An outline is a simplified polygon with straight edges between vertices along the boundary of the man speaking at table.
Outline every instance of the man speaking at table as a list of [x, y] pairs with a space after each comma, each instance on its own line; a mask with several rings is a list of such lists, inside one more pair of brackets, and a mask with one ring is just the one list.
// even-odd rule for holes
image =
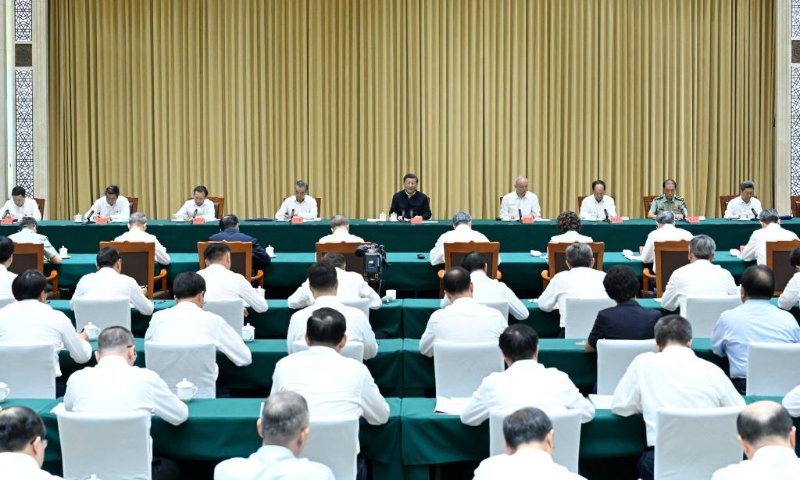
[[728, 203], [724, 214], [724, 218], [729, 219], [734, 219], [743, 216], [750, 218], [756, 217], [763, 210], [759, 200], [754, 197], [754, 183], [748, 180], [740, 183], [740, 196], [735, 197]]
[[105, 196], [96, 200], [89, 211], [85, 215], [87, 220], [91, 220], [95, 216], [109, 217], [112, 222], [127, 222], [130, 215], [130, 204], [126, 196], [120, 196], [120, 190], [118, 186], [112, 184], [107, 187], [105, 191]]
[[295, 194], [285, 199], [275, 216], [276, 220], [283, 221], [291, 220], [294, 217], [299, 217], [308, 220], [312, 220], [318, 217], [318, 207], [315, 198], [307, 195], [308, 191], [308, 183], [302, 180], [298, 180], [295, 185]]
[[647, 218], [656, 218], [657, 214], [664, 211], [671, 212], [675, 215], [675, 219], [680, 220], [684, 219], [688, 214], [684, 199], [676, 195], [677, 183], [671, 179], [667, 179], [662, 183], [663, 190], [663, 194], [653, 199]]
[[207, 198], [209, 193], [207, 188], [202, 185], [197, 185], [193, 191], [193, 197], [187, 201], [175, 215], [181, 218], [202, 218], [208, 221], [212, 221], [216, 219], [216, 213], [213, 202]]
[[395, 213], [398, 217], [410, 219], [417, 215], [421, 216], [423, 220], [427, 220], [431, 218], [431, 213], [428, 196], [417, 190], [419, 181], [418, 177], [412, 173], [408, 173], [403, 177], [404, 189], [393, 195], [390, 210], [390, 214]]
[[514, 185], [515, 191], [509, 193], [503, 197], [501, 202], [500, 217], [516, 220], [520, 219], [520, 215], [525, 216], [541, 217], [541, 208], [536, 194], [528, 191], [529, 180], [524, 176], [518, 176], [515, 181]]
[[604, 220], [609, 217], [616, 217], [617, 215], [615, 202], [613, 198], [605, 194], [606, 189], [606, 185], [603, 180], [597, 179], [592, 184], [592, 195], [585, 197], [581, 203], [580, 208], [580, 218], [590, 220]]
[[41, 220], [41, 215], [36, 201], [32, 198], [26, 198], [26, 191], [23, 187], [15, 186], [12, 190], [11, 194], [12, 198], [6, 202], [2, 209], [2, 217], [11, 216], [15, 221], [27, 216], [32, 217], [38, 221]]

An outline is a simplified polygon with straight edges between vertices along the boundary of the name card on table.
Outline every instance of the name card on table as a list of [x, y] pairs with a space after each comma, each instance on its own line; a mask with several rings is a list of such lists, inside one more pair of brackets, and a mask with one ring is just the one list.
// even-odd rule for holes
[[9, 225], [13, 224], [13, 218], [11, 217], [4, 217], [0, 222], [0, 224], [5, 225]]
[[302, 224], [304, 221], [305, 220], [301, 217], [292, 217], [290, 223], [293, 224]]
[[192, 224], [205, 224], [206, 222], [205, 218], [201, 217], [194, 217], [192, 220]]
[[410, 219], [410, 223], [413, 224], [422, 224], [423, 222], [423, 220], [421, 216], [418, 215]]
[[698, 216], [689, 216], [686, 218], [688, 223], [700, 223], [700, 217]]
[[644, 248], [643, 246], [639, 246], [639, 254], [642, 255], [643, 253]]
[[622, 217], [618, 216], [614, 217], [610, 217], [610, 223], [615, 224], [619, 224], [623, 223], [623, 221]]
[[105, 216], [95, 216], [94, 221], [97, 224], [108, 224], [109, 222], [109, 217]]
[[524, 224], [533, 224], [535, 220], [533, 216], [524, 216], [521, 218], [521, 222]]

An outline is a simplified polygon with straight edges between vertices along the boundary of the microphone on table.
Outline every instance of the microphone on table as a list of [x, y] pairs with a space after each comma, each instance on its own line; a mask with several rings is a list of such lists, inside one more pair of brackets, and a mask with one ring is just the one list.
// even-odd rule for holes
[[414, 211], [412, 208], [410, 211], [410, 217], [408, 218], [413, 219], [414, 215]]
[[608, 210], [606, 209], [604, 209], [605, 218], [605, 222], [611, 223], [611, 221], [609, 217]]
[[523, 223], [522, 218], [522, 213], [521, 209], [518, 209], [519, 221], [521, 223]]
[[755, 210], [755, 209], [751, 207], [751, 210], [754, 216], [754, 220], [757, 220], [758, 219], [758, 215]]
[[198, 209], [196, 208], [195, 208], [193, 213], [192, 218], [195, 218], [196, 217], [198, 213]]
[[10, 214], [10, 210], [8, 209], [6, 209], [2, 217], [3, 218], [7, 218]]
[[402, 210], [401, 221], [405, 222], [406, 220], [406, 210], [404, 209]]
[[86, 224], [92, 223], [91, 219], [93, 214], [94, 214], [94, 210], [90, 210], [90, 211], [87, 215], [86, 220]]
[[290, 213], [290, 221], [295, 215], [295, 209], [292, 209]]

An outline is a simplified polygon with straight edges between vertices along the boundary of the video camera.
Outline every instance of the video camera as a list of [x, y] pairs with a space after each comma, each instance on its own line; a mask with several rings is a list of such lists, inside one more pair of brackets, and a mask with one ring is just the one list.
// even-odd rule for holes
[[376, 290], [380, 292], [382, 284], [382, 273], [384, 268], [389, 266], [386, 257], [386, 251], [383, 245], [374, 244], [360, 245], [355, 251], [355, 256], [364, 258], [364, 268], [363, 275], [366, 281], [374, 286], [378, 286]]

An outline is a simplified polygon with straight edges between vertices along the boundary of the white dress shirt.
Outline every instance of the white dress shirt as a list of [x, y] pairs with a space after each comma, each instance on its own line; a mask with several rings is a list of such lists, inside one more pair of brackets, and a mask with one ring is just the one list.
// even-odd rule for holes
[[313, 346], [308, 349], [285, 357], [278, 362], [273, 373], [273, 381], [271, 393], [290, 391], [297, 392], [307, 400], [311, 419], [335, 416], [364, 417], [367, 422], [373, 425], [379, 425], [387, 422], [390, 411], [389, 405], [382, 396], [369, 371], [363, 363], [342, 356], [332, 348], [321, 346]]
[[727, 219], [737, 218], [742, 215], [747, 215], [751, 218], [753, 218], [753, 209], [756, 213], [756, 216], [761, 213], [762, 209], [760, 201], [755, 197], [751, 197], [749, 203], [745, 203], [741, 197], [742, 196], [737, 196], [728, 203], [723, 217]]
[[315, 299], [314, 304], [294, 313], [291, 317], [287, 335], [287, 350], [289, 354], [295, 353], [294, 342], [305, 342], [307, 323], [313, 312], [321, 308], [331, 308], [341, 313], [346, 318], [346, 333], [348, 341], [357, 341], [364, 344], [364, 361], [376, 357], [378, 350], [378, 345], [374, 334], [367, 318], [361, 310], [353, 307], [346, 306], [335, 296], [326, 295]]
[[221, 317], [211, 312], [207, 312], [193, 303], [188, 301], [178, 302], [174, 307], [157, 312], [153, 315], [145, 334], [145, 340], [170, 344], [206, 344], [211, 343], [237, 366], [245, 366], [252, 363], [252, 353], [241, 337], [241, 332], [237, 332]]
[[796, 305], [797, 305], [800, 300], [800, 272], [796, 272], [792, 277], [783, 291], [778, 300], [778, 307], [779, 307], [785, 310], [789, 310]]
[[586, 267], [578, 267], [555, 274], [538, 300], [538, 306], [541, 311], [549, 312], [557, 308], [560, 314], [560, 327], [565, 328], [565, 307], [567, 298], [580, 298], [584, 299], [603, 298], [608, 298], [603, 282], [605, 276], [605, 272]]
[[166, 248], [162, 245], [154, 235], [150, 234], [143, 230], [136, 228], [134, 228], [115, 238], [114, 242], [136, 242], [155, 243], [155, 259], [160, 265], [165, 266], [170, 264], [171, 260]]
[[489, 242], [488, 238], [483, 234], [472, 229], [470, 225], [466, 224], [460, 224], [452, 230], [446, 232], [439, 237], [435, 245], [430, 252], [430, 259], [431, 265], [445, 264], [444, 249], [444, 243], [459, 243], [464, 242], [487, 243]]
[[175, 215], [192, 218], [196, 217], [203, 218], [207, 221], [212, 221], [216, 219], [216, 214], [214, 204], [210, 199], [206, 198], [201, 206], [198, 207], [193, 199], [186, 201], [181, 208], [177, 211]]
[[433, 346], [435, 342], [468, 343], [496, 343], [502, 333], [508, 325], [507, 320], [500, 312], [493, 308], [480, 304], [471, 297], [462, 297], [457, 299], [448, 307], [435, 311], [431, 316], [419, 344], [421, 354], [429, 357], [433, 357]]
[[615, 390], [612, 402], [612, 412], [617, 415], [626, 416], [643, 413], [646, 426], [647, 446], [654, 446], [656, 437], [656, 418], [658, 410], [662, 408], [710, 408], [745, 405], [744, 399], [736, 390], [730, 380], [720, 368], [710, 362], [698, 358], [690, 348], [679, 346], [668, 346], [660, 353], [649, 352], [638, 355], [632, 362]]
[[[349, 272], [337, 267], [336, 269], [338, 282], [337, 297], [341, 300], [356, 300], [362, 298], [366, 298], [370, 300], [369, 305], [369, 309], [380, 309], [382, 302], [380, 297], [375, 291], [364, 279], [363, 276], [355, 272]], [[288, 299], [288, 307], [291, 309], [299, 309], [314, 305], [314, 299], [309, 286], [309, 282], [307, 279]]]
[[515, 190], [503, 197], [501, 202], [500, 217], [507, 216], [511, 218], [519, 219], [520, 209], [523, 216], [528, 216], [541, 217], [541, 209], [537, 195], [529, 191], [521, 199]]
[[4, 265], [0, 264], [0, 298], [13, 298], [12, 285], [13, 281], [18, 276], [15, 273], [8, 271]]
[[754, 480], [758, 479], [781, 480], [795, 480], [800, 479], [800, 460], [795, 453], [794, 449], [780, 446], [763, 446], [756, 451], [752, 459], [743, 461], [738, 464], [734, 464], [716, 471], [711, 480]]
[[172, 425], [179, 425], [188, 418], [188, 406], [171, 392], [167, 385], [158, 374], [145, 368], [130, 366], [123, 356], [108, 355], [100, 359], [97, 366], [81, 369], [72, 374], [68, 381], [64, 402], [66, 411], [100, 413], [116, 413], [142, 410], [150, 413], [154, 413]]
[[282, 446], [272, 445], [265, 445], [247, 458], [233, 458], [219, 463], [214, 470], [214, 480], [288, 480], [292, 479], [315, 480], [335, 480], [333, 473], [328, 467], [320, 463], [313, 462], [305, 458], [298, 458], [288, 449]]
[[800, 385], [796, 387], [784, 397], [782, 403], [783, 407], [787, 410], [790, 415], [794, 417], [800, 417]]
[[96, 272], [85, 275], [80, 279], [76, 287], [75, 293], [70, 303], [70, 308], [74, 310], [74, 299], [97, 299], [128, 298], [135, 308], [144, 315], [151, 315], [154, 310], [154, 305], [142, 292], [140, 287], [133, 278], [119, 273], [111, 267], [104, 267]]
[[292, 195], [284, 200], [279, 209], [275, 215], [276, 220], [289, 220], [291, 215], [292, 210], [294, 210], [294, 215], [302, 218], [308, 220], [316, 219], [318, 216], [318, 209], [316, 200], [313, 196], [306, 195], [302, 203], [297, 202], [296, 196]]
[[350, 234], [346, 228], [337, 228], [330, 234], [323, 237], [318, 240], [318, 243], [364, 243], [364, 240], [360, 237]]
[[546, 368], [535, 360], [517, 360], [505, 371], [492, 373], [482, 381], [479, 387], [473, 394], [469, 403], [461, 413], [461, 420], [464, 424], [476, 426], [488, 419], [492, 411], [509, 408], [519, 408], [534, 406], [546, 412], [559, 412], [572, 409], [581, 411], [581, 420], [584, 424], [594, 418], [595, 408], [591, 402], [584, 398], [567, 374], [554, 368]]
[[[506, 284], [495, 279], [491, 279], [484, 270], [475, 270], [470, 275], [473, 286], [473, 298], [479, 302], [500, 301], [504, 300], [508, 302], [509, 312], [512, 316], [518, 320], [526, 320], [529, 316], [529, 312], [516, 295]], [[451, 305], [449, 298], [445, 296], [441, 300], [440, 307], [444, 308]]]
[[206, 301], [242, 299], [246, 303], [252, 307], [254, 311], [261, 313], [267, 311], [268, 307], [267, 300], [256, 291], [243, 275], [229, 270], [220, 264], [212, 264], [197, 273], [203, 277], [206, 283], [206, 292], [204, 297]]
[[529, 480], [533, 478], [552, 480], [587, 480], [583, 477], [571, 472], [565, 467], [554, 462], [549, 453], [533, 448], [518, 449], [513, 455], [500, 454], [483, 460], [475, 471], [473, 480]]
[[3, 452], [0, 455], [0, 471], [3, 479], [12, 480], [61, 480], [62, 477], [53, 476], [40, 468], [36, 459], [29, 455], [23, 453]]
[[36, 221], [41, 221], [41, 214], [36, 201], [32, 198], [25, 198], [22, 208], [17, 206], [12, 199], [7, 200], [7, 201], [0, 212], [0, 216], [4, 215], [7, 210], [14, 219], [20, 219], [23, 217], [33, 217]]
[[753, 232], [742, 254], [742, 260], [747, 261], [756, 260], [758, 265], [766, 265], [766, 242], [771, 241], [784, 241], [797, 240], [798, 238], [795, 233], [782, 228], [780, 224], [776, 223], [772, 223], [763, 228], [759, 229]]
[[690, 241], [694, 236], [688, 231], [677, 227], [673, 224], [665, 224], [661, 227], [649, 233], [643, 250], [641, 256], [642, 263], [654, 263], [653, 270], [655, 273], [655, 242], [677, 241], [682, 240]]
[[126, 196], [119, 195], [114, 205], [109, 205], [105, 196], [98, 198], [87, 213], [85, 216], [88, 220], [90, 211], [94, 211], [93, 216], [108, 216], [112, 222], [128, 222], [130, 215], [130, 204]]
[[704, 259], [698, 259], [693, 262], [677, 269], [671, 275], [662, 298], [662, 308], [673, 311], [680, 306], [685, 305], [686, 296], [721, 296], [738, 295], [741, 291], [736, 285], [733, 277], [729, 271]]
[[61, 376], [60, 367], [58, 357], [61, 350], [66, 348], [74, 362], [81, 364], [85, 363], [91, 358], [92, 348], [88, 342], [80, 338], [69, 318], [64, 314], [37, 300], [26, 300], [9, 304], [0, 310], [0, 345], [15, 345], [37, 343], [43, 342], [52, 344], [55, 358], [55, 377]]
[[589, 195], [581, 201], [580, 212], [580, 217], [583, 219], [596, 219], [605, 220], [607, 211], [609, 217], [616, 217], [617, 215], [615, 202], [613, 198], [607, 195], [604, 195], [602, 201], [598, 203], [593, 194]]
[[594, 241], [591, 237], [583, 235], [576, 231], [571, 230], [562, 234], [554, 236], [550, 238], [549, 243], [591, 243]]

